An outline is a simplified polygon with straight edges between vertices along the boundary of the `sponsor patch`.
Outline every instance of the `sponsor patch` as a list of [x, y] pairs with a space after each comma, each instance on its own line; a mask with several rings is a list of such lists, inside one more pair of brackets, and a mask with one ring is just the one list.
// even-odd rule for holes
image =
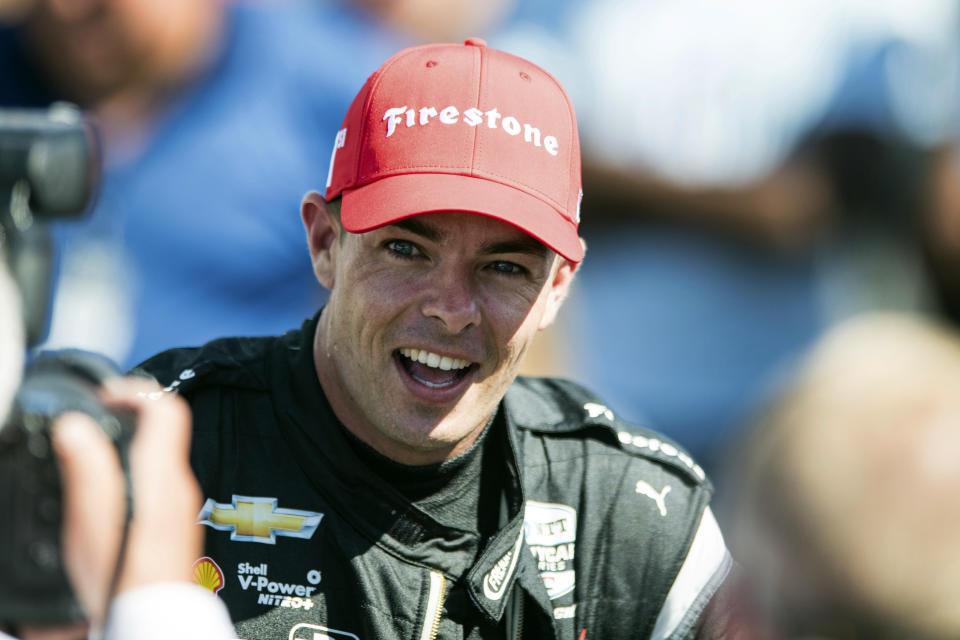
[[269, 497], [254, 497], [233, 495], [231, 504], [218, 503], [211, 499], [207, 499], [198, 516], [198, 523], [206, 525], [221, 531], [229, 531], [231, 540], [236, 541], [276, 544], [276, 536], [282, 536], [309, 539], [315, 532], [324, 514], [315, 512], [277, 507], [277, 499]]
[[504, 116], [495, 106], [483, 112], [478, 107], [471, 107], [462, 111], [453, 105], [440, 108], [429, 106], [414, 108], [403, 106], [387, 108], [382, 118], [386, 125], [385, 137], [390, 138], [397, 130], [398, 125], [403, 125], [407, 128], [425, 126], [437, 121], [440, 125], [453, 125], [460, 123], [474, 127], [482, 125], [490, 129], [499, 129], [511, 137], [516, 137], [535, 147], [542, 148], [553, 157], [559, 154], [559, 140], [553, 135], [541, 135], [541, 131], [538, 127], [521, 122], [511, 115]]
[[334, 162], [335, 164], [337, 150], [345, 146], [347, 130], [348, 129], [344, 128], [339, 130], [336, 136], [331, 156], [326, 183], [326, 188], [330, 187], [334, 170]]
[[310, 570], [305, 573], [305, 582], [287, 582], [271, 579], [267, 563], [252, 564], [246, 562], [242, 562], [237, 565], [236, 575], [241, 591], [256, 594], [258, 604], [264, 606], [311, 610], [315, 605], [311, 597], [317, 590], [317, 586], [321, 581], [321, 573], [317, 570]]
[[550, 598], [554, 599], [571, 592], [575, 585], [575, 574], [574, 563], [577, 522], [576, 510], [567, 505], [529, 501], [525, 505], [524, 528], [527, 543], [536, 560], [540, 574]]
[[193, 581], [199, 585], [209, 590], [216, 595], [224, 586], [224, 578], [222, 570], [212, 558], [204, 556], [198, 559], [193, 566]]
[[521, 530], [513, 547], [503, 555], [483, 578], [483, 585], [484, 595], [491, 600], [500, 601], [511, 579], [518, 560], [520, 548], [523, 540], [523, 531]]

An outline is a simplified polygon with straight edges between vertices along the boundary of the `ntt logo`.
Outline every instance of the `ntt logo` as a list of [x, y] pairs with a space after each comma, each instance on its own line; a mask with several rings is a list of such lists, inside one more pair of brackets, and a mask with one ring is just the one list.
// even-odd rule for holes
[[529, 124], [522, 124], [513, 116], [503, 116], [495, 107], [483, 112], [474, 106], [461, 112], [454, 106], [448, 106], [438, 111], [436, 107], [409, 108], [405, 106], [393, 107], [386, 110], [382, 119], [386, 124], [386, 137], [391, 137], [402, 122], [408, 128], [416, 126], [424, 126], [435, 120], [444, 125], [452, 125], [462, 122], [470, 126], [476, 127], [486, 122], [486, 126], [491, 129], [501, 129], [510, 136], [517, 136], [522, 133], [524, 142], [543, 149], [552, 156], [558, 156], [559, 143], [556, 137], [552, 135], [541, 136], [540, 129]]

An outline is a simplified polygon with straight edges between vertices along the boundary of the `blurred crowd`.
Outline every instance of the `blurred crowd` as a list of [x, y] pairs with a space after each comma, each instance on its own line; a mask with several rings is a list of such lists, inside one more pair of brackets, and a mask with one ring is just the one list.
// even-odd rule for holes
[[[952, 0], [811, 0], [782, 2], [679, 0], [259, 0], [0, 0], [0, 106], [40, 107], [62, 99], [78, 104], [99, 124], [105, 169], [97, 202], [88, 218], [56, 228], [59, 268], [47, 346], [99, 350], [127, 368], [164, 348], [200, 344], [217, 336], [281, 334], [315, 312], [325, 296], [312, 276], [297, 207], [305, 191], [323, 187], [341, 115], [368, 74], [402, 45], [480, 36], [553, 72], [570, 93], [580, 120], [584, 167], [582, 230], [588, 249], [564, 318], [540, 338], [526, 373], [569, 377], [597, 391], [626, 420], [648, 424], [682, 443], [715, 479], [735, 556], [769, 593], [781, 593], [786, 605], [751, 595], [770, 627], [799, 628], [795, 619], [836, 604], [817, 633], [834, 632], [846, 612], [894, 628], [935, 637], [960, 637], [960, 621], [943, 612], [940, 596], [957, 594], [959, 568], [922, 556], [897, 557], [958, 517], [942, 506], [958, 483], [943, 452], [956, 452], [960, 304], [960, 4]], [[936, 594], [902, 586], [936, 574]], [[930, 611], [926, 626], [916, 627], [902, 610]], [[766, 551], [791, 563], [745, 561]], [[948, 554], [955, 535], [929, 538]]]

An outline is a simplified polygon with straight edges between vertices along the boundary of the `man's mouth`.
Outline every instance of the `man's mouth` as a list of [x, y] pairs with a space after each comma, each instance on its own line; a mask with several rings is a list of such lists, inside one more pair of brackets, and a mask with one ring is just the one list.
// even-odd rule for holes
[[450, 387], [462, 380], [476, 365], [466, 360], [444, 356], [424, 350], [412, 348], [403, 348], [395, 352], [395, 356], [405, 371], [416, 381], [431, 389], [442, 389]]

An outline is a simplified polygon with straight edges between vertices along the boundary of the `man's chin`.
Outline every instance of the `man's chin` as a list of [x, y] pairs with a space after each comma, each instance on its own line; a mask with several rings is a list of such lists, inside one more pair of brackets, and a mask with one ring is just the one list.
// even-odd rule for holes
[[482, 427], [470, 426], [443, 421], [422, 424], [420, 428], [410, 429], [415, 420], [405, 422], [399, 437], [386, 444], [380, 452], [395, 461], [404, 464], [419, 466], [438, 463], [454, 458], [467, 450], [482, 432]]

